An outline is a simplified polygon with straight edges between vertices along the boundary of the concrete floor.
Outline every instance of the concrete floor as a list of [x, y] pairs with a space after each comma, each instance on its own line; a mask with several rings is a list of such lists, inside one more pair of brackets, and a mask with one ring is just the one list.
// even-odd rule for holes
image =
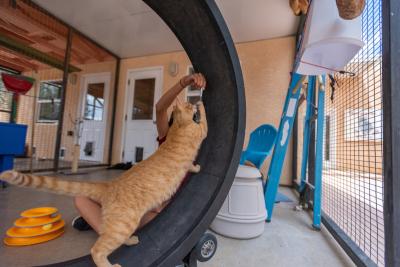
[[[50, 170], [53, 168], [54, 160], [50, 159], [33, 159], [32, 162], [32, 167], [34, 171], [41, 171]], [[30, 169], [30, 158], [15, 158], [14, 161], [14, 169], [18, 170], [19, 171], [29, 171]], [[78, 162], [79, 167], [88, 167], [101, 164], [101, 162], [87, 161], [83, 160], [79, 160], [79, 164]], [[68, 161], [60, 160], [59, 163], [59, 168], [62, 169], [70, 169], [72, 165], [72, 161]]]
[[[208, 262], [199, 265], [202, 267], [252, 267], [264, 266], [285, 267], [307, 267], [322, 266], [327, 267], [356, 266], [344, 252], [338, 244], [324, 227], [321, 232], [311, 229], [311, 223], [312, 219], [310, 215], [303, 211], [294, 211], [295, 203], [279, 203], [274, 210], [274, 214], [271, 222], [266, 224], [264, 232], [260, 237], [249, 240], [237, 240], [218, 236], [218, 248], [214, 257]], [[293, 192], [289, 189], [280, 187], [280, 191], [295, 200]]]
[[[293, 210], [294, 203], [281, 203], [276, 206], [272, 223], [266, 224], [264, 234], [258, 238], [250, 240], [236, 240], [218, 236], [218, 251], [211, 261], [199, 264], [201, 266], [222, 267], [293, 266], [299, 267], [304, 266], [322, 266], [327, 267], [354, 266], [335, 241], [324, 229], [320, 232], [313, 231], [310, 226], [311, 220], [310, 216], [304, 212], [297, 212]], [[53, 263], [78, 257], [88, 254], [90, 249], [96, 238], [96, 234], [92, 231], [82, 232], [77, 231], [70, 226], [71, 221], [77, 214], [72, 202], [71, 198], [22, 188], [10, 187], [4, 190], [0, 190], [0, 232], [3, 238], [6, 231], [18, 217], [22, 210], [40, 206], [56, 206], [66, 222], [66, 231], [63, 236], [50, 242], [26, 247], [7, 247], [3, 243], [0, 247], [0, 267], [19, 267], [34, 266]], [[102, 180], [118, 175], [121, 171], [115, 170], [91, 170], [87, 174], [75, 176], [62, 176], [67, 179]], [[288, 196], [294, 199], [293, 193], [285, 187], [282, 191]]]

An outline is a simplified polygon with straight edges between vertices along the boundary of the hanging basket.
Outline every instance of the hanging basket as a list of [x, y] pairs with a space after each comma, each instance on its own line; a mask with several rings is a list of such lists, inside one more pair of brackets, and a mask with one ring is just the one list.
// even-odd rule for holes
[[347, 20], [351, 20], [360, 16], [363, 11], [365, 7], [365, 0], [336, 0], [336, 2], [340, 17]]
[[17, 75], [4, 73], [1, 73], [2, 79], [6, 89], [12, 92], [19, 94], [26, 94], [32, 87], [35, 81], [33, 78], [21, 75]]

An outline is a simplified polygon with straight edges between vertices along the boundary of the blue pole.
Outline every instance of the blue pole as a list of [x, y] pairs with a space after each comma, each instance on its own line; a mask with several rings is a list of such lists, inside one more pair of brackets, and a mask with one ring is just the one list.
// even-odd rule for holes
[[323, 154], [323, 143], [324, 121], [324, 115], [325, 93], [325, 76], [320, 76], [318, 86], [318, 106], [317, 129], [316, 146], [315, 169], [315, 175], [313, 209], [313, 227], [316, 229], [320, 229], [321, 221], [321, 212], [322, 176]]
[[303, 141], [302, 154], [301, 177], [300, 175], [301, 180], [300, 185], [297, 191], [301, 192], [305, 189], [306, 183], [306, 173], [307, 169], [308, 155], [310, 139], [310, 128], [311, 120], [313, 116], [314, 112], [314, 104], [313, 106], [315, 96], [315, 92], [316, 80], [315, 76], [308, 76], [307, 98], [306, 103], [307, 104], [306, 111], [306, 115], [304, 125], [304, 132]]
[[265, 192], [265, 199], [267, 211], [267, 221], [271, 220], [276, 195], [278, 188], [283, 165], [292, 130], [295, 117], [297, 110], [298, 100], [300, 95], [302, 84], [306, 76], [294, 73], [292, 75], [291, 81], [286, 98], [284, 107], [278, 131], [278, 133], [268, 173], [268, 177], [264, 192]]

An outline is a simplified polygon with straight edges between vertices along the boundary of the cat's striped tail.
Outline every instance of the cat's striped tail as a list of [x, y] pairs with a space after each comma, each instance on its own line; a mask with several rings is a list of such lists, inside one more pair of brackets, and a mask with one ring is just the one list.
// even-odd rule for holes
[[101, 198], [104, 194], [107, 187], [107, 183], [85, 182], [67, 181], [57, 178], [46, 176], [42, 176], [29, 174], [25, 174], [14, 171], [6, 171], [0, 174], [0, 179], [14, 185], [21, 187], [28, 187], [52, 192], [60, 194], [75, 196], [85, 196], [90, 198], [100, 203]]

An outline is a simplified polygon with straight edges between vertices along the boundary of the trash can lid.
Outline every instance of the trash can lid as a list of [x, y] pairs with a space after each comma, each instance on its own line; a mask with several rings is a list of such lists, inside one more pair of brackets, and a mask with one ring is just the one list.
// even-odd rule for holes
[[240, 164], [236, 173], [236, 177], [239, 178], [247, 178], [254, 179], [262, 177], [261, 173], [260, 172], [257, 168], [249, 166], [241, 165]]

